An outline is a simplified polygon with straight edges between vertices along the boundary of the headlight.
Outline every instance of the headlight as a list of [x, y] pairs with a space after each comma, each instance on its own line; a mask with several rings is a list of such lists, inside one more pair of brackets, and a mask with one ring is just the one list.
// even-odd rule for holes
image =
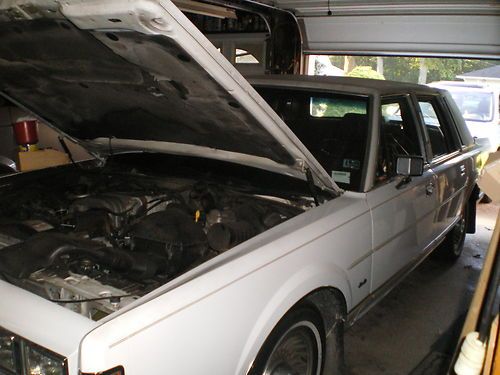
[[66, 360], [62, 357], [39, 346], [12, 333], [0, 328], [0, 375], [15, 375], [19, 374], [34, 375], [67, 375], [67, 365]]

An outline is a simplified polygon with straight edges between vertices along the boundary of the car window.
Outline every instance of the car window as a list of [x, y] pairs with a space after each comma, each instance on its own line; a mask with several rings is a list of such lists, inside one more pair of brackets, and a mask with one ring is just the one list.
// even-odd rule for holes
[[433, 158], [437, 158], [459, 149], [460, 149], [460, 143], [458, 135], [455, 128], [447, 121], [436, 99], [431, 97], [427, 98], [418, 97], [418, 101], [420, 110], [422, 117], [430, 142]]
[[447, 111], [450, 115], [450, 122], [452, 123], [458, 137], [459, 143], [461, 147], [465, 147], [473, 143], [473, 139], [468, 134], [464, 133], [464, 128], [467, 128], [465, 121], [461, 115], [458, 107], [453, 99], [450, 95], [446, 95], [442, 98], [443, 104]]
[[367, 114], [367, 107], [365, 102], [358, 99], [354, 99], [335, 97], [336, 98], [320, 97], [310, 97], [310, 115], [314, 117], [342, 117], [349, 113], [353, 113], [365, 115]]
[[376, 184], [382, 183], [388, 180], [395, 175], [395, 165], [398, 156], [421, 156], [423, 155], [419, 136], [413, 114], [412, 114], [410, 105], [406, 97], [391, 97], [389, 98], [382, 98], [382, 103], [380, 109], [380, 133], [376, 179]]
[[452, 96], [460, 110], [465, 120], [484, 122], [488, 122], [493, 120], [494, 111], [493, 100], [494, 96], [492, 92], [457, 91], [451, 91]]
[[369, 121], [369, 97], [329, 93], [292, 89], [279, 89], [264, 87], [257, 87], [256, 89], [278, 114], [313, 155], [341, 188], [352, 191], [361, 191], [362, 178], [365, 159]]

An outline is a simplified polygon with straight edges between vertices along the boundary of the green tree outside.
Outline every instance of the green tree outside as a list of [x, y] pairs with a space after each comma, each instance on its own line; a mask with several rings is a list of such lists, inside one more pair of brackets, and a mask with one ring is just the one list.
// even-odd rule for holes
[[[455, 80], [457, 75], [497, 65], [499, 61], [491, 60], [457, 59], [453, 58], [430, 58], [408, 57], [383, 57], [383, 75], [385, 79], [399, 81], [417, 83], [422, 76], [422, 65], [424, 65], [426, 72], [425, 83], [443, 80]], [[349, 60], [351, 71], [361, 66], [370, 68], [375, 71], [377, 70], [377, 57], [373, 56], [350, 56]], [[346, 60], [345, 56], [332, 55], [330, 58], [331, 63], [337, 67], [344, 69]], [[346, 75], [350, 75], [350, 71], [346, 71]]]
[[383, 80], [385, 79], [383, 75], [379, 73], [371, 67], [369, 66], [357, 66], [347, 74], [347, 76], [352, 77], [366, 78]]

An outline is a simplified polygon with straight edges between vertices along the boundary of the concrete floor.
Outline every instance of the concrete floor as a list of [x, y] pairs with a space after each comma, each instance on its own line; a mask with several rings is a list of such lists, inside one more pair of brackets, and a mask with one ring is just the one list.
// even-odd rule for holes
[[448, 265], [431, 258], [424, 262], [374, 308], [346, 332], [345, 342], [346, 358], [349, 375], [436, 375], [445, 373], [449, 362], [449, 355], [453, 352], [484, 261], [484, 255], [490, 240], [500, 206], [491, 203], [478, 205], [476, 233], [467, 235], [463, 255], [454, 265]]

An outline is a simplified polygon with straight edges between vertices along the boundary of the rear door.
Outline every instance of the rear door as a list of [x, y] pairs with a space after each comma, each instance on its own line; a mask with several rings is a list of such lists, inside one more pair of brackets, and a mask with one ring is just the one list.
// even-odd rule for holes
[[424, 146], [421, 128], [416, 120], [416, 113], [409, 96], [391, 96], [382, 98], [380, 112], [379, 140], [378, 159], [374, 188], [366, 194], [372, 212], [373, 228], [373, 256], [372, 291], [379, 287], [418, 258], [422, 250], [432, 241], [434, 226], [434, 213], [437, 203], [436, 195], [433, 188], [436, 183], [436, 178], [431, 168], [427, 164], [423, 176], [413, 177], [405, 184], [402, 176], [395, 176], [395, 163], [398, 155], [413, 155], [424, 156]]
[[436, 238], [442, 234], [455, 223], [463, 208], [466, 198], [467, 188], [470, 184], [469, 180], [473, 174], [473, 162], [470, 155], [462, 152], [462, 142], [451, 117], [446, 108], [442, 98], [438, 95], [417, 95], [417, 100], [427, 142], [430, 166], [437, 177], [437, 183], [434, 188], [438, 203], [434, 219], [434, 234]]

